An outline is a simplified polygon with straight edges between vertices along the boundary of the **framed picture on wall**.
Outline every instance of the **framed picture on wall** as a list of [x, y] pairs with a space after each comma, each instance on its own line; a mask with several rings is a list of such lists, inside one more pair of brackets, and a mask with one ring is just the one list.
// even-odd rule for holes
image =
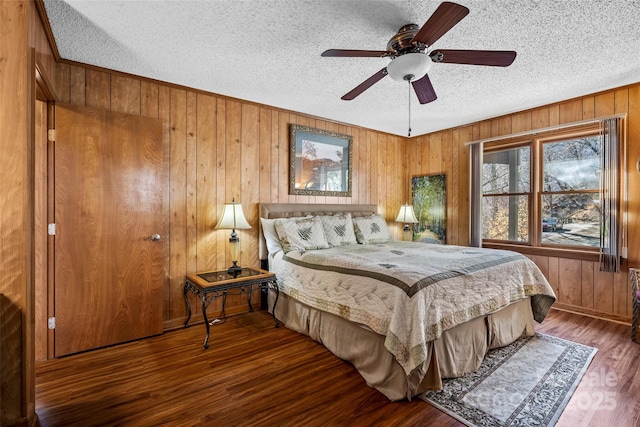
[[350, 197], [352, 193], [352, 137], [325, 130], [316, 129], [291, 123], [290, 146], [290, 194], [301, 195], [332, 196], [342, 196]]
[[421, 242], [446, 244], [446, 174], [435, 175], [417, 176], [412, 178], [412, 203], [418, 223], [413, 224], [413, 240]]

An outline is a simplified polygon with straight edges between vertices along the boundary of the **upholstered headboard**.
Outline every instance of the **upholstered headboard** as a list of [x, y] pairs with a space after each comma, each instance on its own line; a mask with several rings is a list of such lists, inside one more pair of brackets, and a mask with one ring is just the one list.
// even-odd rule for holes
[[[332, 215], [336, 213], [351, 213], [353, 217], [362, 216], [366, 216], [377, 213], [377, 205], [353, 204], [350, 205], [346, 204], [260, 204], [260, 218], [279, 218], [294, 217], [310, 215]], [[265, 260], [268, 258], [268, 253], [260, 222], [259, 229], [259, 260]]]

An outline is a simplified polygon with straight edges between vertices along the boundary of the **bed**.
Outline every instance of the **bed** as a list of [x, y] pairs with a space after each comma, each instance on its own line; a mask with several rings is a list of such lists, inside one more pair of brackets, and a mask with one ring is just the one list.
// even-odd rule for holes
[[[308, 336], [322, 344], [336, 356], [353, 364], [368, 384], [381, 392], [391, 400], [409, 399], [428, 390], [441, 389], [443, 378], [456, 377], [477, 370], [487, 350], [510, 344], [524, 334], [534, 335], [534, 321], [542, 322], [555, 299], [553, 290], [536, 265], [527, 258], [515, 252], [456, 246], [393, 241], [375, 205], [262, 204], [260, 208], [261, 224], [259, 253], [263, 266], [276, 274], [280, 293], [275, 315], [288, 328]], [[269, 295], [269, 306], [272, 311], [274, 296]], [[353, 231], [344, 225], [353, 224]]]

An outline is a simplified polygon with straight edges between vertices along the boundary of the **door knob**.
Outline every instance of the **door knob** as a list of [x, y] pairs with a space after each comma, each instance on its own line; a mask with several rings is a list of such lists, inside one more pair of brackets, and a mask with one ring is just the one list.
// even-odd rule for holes
[[160, 240], [162, 236], [161, 236], [158, 234], [154, 234], [144, 239], [147, 240], [156, 241]]

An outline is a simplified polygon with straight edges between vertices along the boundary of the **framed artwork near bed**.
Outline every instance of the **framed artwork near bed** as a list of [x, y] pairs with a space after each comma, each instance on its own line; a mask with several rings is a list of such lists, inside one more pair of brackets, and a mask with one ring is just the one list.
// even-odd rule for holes
[[417, 176], [412, 178], [412, 202], [418, 223], [413, 224], [413, 241], [446, 244], [446, 174], [433, 175]]
[[340, 134], [325, 130], [316, 129], [291, 123], [290, 134], [290, 194], [297, 195], [335, 196], [351, 197], [352, 193], [351, 177], [352, 173], [352, 136]]

